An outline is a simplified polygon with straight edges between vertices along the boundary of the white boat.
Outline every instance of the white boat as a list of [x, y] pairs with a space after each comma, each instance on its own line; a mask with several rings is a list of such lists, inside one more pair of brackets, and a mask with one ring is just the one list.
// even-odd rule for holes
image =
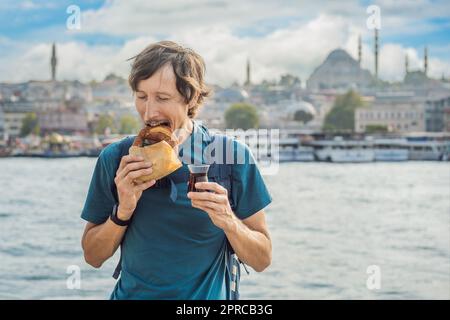
[[337, 137], [333, 140], [322, 140], [311, 142], [311, 145], [314, 147], [317, 160], [322, 161], [335, 162], [339, 162], [343, 163], [348, 162], [371, 162], [375, 160], [375, 153], [373, 149], [373, 142], [368, 140], [343, 140], [342, 137]]
[[286, 147], [282, 148], [280, 148], [279, 153], [279, 161], [282, 162], [289, 162], [293, 161], [304, 162], [314, 161], [314, 151], [313, 147], [305, 146], [299, 146], [295, 148]]
[[314, 151], [313, 147], [309, 146], [304, 146], [300, 144], [298, 138], [282, 138], [279, 142], [279, 162], [289, 162], [294, 161], [305, 162], [314, 161]]
[[409, 151], [409, 160], [418, 160], [422, 161], [426, 160], [443, 161], [448, 161], [450, 153], [450, 141], [423, 140], [407, 140], [406, 145]]
[[406, 139], [376, 139], [374, 142], [375, 161], [407, 161], [409, 158], [409, 151], [406, 145], [407, 141]]

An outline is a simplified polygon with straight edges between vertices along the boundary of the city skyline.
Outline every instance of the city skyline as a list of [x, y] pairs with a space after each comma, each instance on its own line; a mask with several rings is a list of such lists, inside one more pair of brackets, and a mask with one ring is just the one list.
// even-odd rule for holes
[[[300, 77], [303, 83], [333, 49], [340, 48], [346, 49], [353, 58], [358, 59], [358, 36], [362, 38], [362, 66], [374, 74], [373, 31], [366, 28], [368, 2], [348, 2], [344, 5], [322, 2], [315, 4], [286, 1], [282, 3], [270, 1], [242, 4], [234, 1], [201, 3], [197, 1], [187, 7], [173, 0], [169, 4], [153, 0], [151, 5], [130, 1], [125, 4], [115, 1], [80, 1], [76, 3], [48, 1], [26, 1], [18, 2], [7, 1], [0, 3], [0, 16], [15, 15], [12, 19], [0, 23], [0, 82], [18, 82], [32, 80], [48, 80], [50, 73], [48, 64], [52, 43], [57, 42], [58, 58], [57, 80], [101, 80], [108, 74], [113, 73], [126, 78], [129, 66], [127, 59], [150, 43], [163, 39], [170, 39], [192, 47], [204, 57], [207, 65], [207, 81], [222, 85], [245, 81], [247, 58], [252, 62], [252, 81], [259, 82], [263, 79], [273, 80], [288, 72]], [[374, 1], [381, 11], [379, 76], [382, 80], [399, 81], [404, 77], [404, 56], [408, 55], [410, 70], [423, 69], [423, 47], [428, 46], [429, 64], [429, 76], [437, 78], [450, 76], [449, 44], [447, 34], [450, 28], [450, 18], [444, 14], [450, 6], [441, 1], [422, 1], [418, 3]], [[80, 30], [68, 30], [65, 22], [70, 15], [65, 11], [70, 4], [79, 5], [81, 12]]]

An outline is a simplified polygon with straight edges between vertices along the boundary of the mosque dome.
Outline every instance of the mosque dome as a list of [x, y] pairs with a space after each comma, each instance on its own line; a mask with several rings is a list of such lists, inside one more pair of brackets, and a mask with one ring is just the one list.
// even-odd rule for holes
[[314, 118], [317, 114], [317, 112], [312, 104], [305, 101], [297, 101], [299, 102], [295, 102], [288, 105], [286, 111], [289, 119], [294, 119], [294, 117], [295, 113], [301, 110], [308, 114], [312, 115]]

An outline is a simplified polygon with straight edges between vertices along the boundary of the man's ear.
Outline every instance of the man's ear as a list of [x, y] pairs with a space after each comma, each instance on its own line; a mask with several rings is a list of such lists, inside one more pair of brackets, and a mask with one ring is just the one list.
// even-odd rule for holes
[[192, 100], [188, 105], [187, 115], [191, 118], [193, 118], [194, 112], [191, 110], [193, 109], [197, 106], [196, 105], [198, 98], [198, 93], [193, 100], [192, 98]]
[[194, 109], [194, 105], [195, 104], [191, 103], [187, 105], [187, 116], [191, 118], [193, 114], [192, 111], [193, 107]]

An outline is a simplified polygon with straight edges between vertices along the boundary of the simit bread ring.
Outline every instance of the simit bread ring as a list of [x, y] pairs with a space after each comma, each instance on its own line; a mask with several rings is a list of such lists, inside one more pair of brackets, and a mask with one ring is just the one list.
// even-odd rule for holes
[[135, 179], [135, 181], [142, 182], [149, 181], [153, 179], [158, 180], [170, 174], [182, 166], [182, 162], [178, 159], [177, 154], [174, 149], [178, 144], [178, 140], [174, 137], [170, 128], [166, 126], [157, 126], [153, 127], [147, 126], [141, 130], [129, 150], [129, 154], [134, 155], [139, 155], [143, 157], [145, 161], [150, 161], [153, 165], [152, 167], [153, 171], [152, 173]]

